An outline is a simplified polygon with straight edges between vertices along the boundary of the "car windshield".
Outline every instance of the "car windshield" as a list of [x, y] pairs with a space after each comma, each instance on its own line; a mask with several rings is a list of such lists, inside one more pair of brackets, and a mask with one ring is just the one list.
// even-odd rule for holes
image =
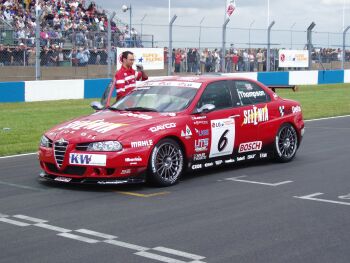
[[118, 101], [109, 108], [115, 110], [140, 111], [170, 112], [178, 112], [183, 110], [189, 106], [195, 95], [198, 90], [197, 88], [184, 87], [172, 86], [153, 86], [149, 87], [145, 86], [140, 88], [135, 89], [132, 93]]

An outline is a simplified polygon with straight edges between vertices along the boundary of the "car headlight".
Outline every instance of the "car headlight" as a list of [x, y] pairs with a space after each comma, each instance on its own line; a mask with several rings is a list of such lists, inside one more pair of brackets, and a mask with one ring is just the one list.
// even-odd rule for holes
[[102, 142], [98, 142], [90, 143], [87, 148], [87, 151], [121, 151], [122, 149], [122, 144], [117, 141], [104, 141]]
[[43, 147], [49, 148], [50, 147], [50, 143], [49, 139], [45, 136], [43, 135], [41, 138], [40, 142], [40, 146]]

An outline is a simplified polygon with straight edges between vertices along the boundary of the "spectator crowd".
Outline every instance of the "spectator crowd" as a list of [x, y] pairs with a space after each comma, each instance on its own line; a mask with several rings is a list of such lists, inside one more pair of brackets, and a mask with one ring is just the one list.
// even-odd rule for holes
[[[66, 49], [75, 46], [79, 55], [79, 47], [83, 47], [84, 50], [89, 49], [93, 61], [95, 52], [100, 53], [96, 60], [100, 57], [100, 63], [104, 63], [104, 51], [107, 45], [107, 38], [108, 16], [107, 12], [103, 10], [99, 10], [94, 2], [90, 2], [87, 6], [85, 0], [39, 0], [38, 3], [41, 11], [40, 22], [40, 44], [43, 54], [50, 52], [57, 53], [61, 48], [63, 53], [72, 53]], [[3, 56], [0, 63], [13, 65], [20, 64], [30, 64], [30, 59], [35, 43], [36, 13], [35, 0], [0, 0], [0, 22], [10, 26], [13, 31], [13, 43], [8, 47], [2, 47]], [[142, 47], [141, 43], [139, 39], [137, 31], [133, 28], [129, 30], [128, 26], [121, 23], [117, 25], [113, 20], [111, 23], [112, 39], [113, 46], [124, 47]], [[1, 28], [0, 31], [0, 44], [3, 43], [1, 35]], [[53, 60], [47, 59], [49, 66]], [[25, 51], [26, 54], [16, 55]], [[62, 54], [58, 59], [62, 58]]]

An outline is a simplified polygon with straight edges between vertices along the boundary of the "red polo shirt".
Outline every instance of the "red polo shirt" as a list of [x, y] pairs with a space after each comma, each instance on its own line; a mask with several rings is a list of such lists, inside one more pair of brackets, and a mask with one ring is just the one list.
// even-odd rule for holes
[[118, 100], [132, 92], [136, 86], [136, 81], [143, 81], [149, 79], [146, 75], [141, 72], [135, 72], [135, 70], [131, 68], [125, 68], [123, 65], [116, 73], [115, 77], [116, 81], [117, 98]]

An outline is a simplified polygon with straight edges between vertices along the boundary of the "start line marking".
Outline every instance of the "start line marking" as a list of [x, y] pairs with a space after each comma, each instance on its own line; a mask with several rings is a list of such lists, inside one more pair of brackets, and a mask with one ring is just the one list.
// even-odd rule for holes
[[[309, 195], [303, 196], [297, 197], [299, 196], [294, 196], [294, 198], [302, 199], [307, 200], [322, 202], [329, 203], [344, 205], [346, 205], [350, 206], [350, 202], [345, 202], [332, 200], [317, 198], [314, 197], [322, 195], [325, 193], [314, 193]], [[339, 196], [340, 199], [347, 199], [343, 197], [348, 197], [349, 195], [345, 196]]]
[[255, 184], [257, 184], [262, 185], [275, 187], [278, 186], [294, 182], [292, 181], [285, 181], [274, 183], [269, 183], [254, 181], [238, 179], [241, 178], [248, 177], [244, 175], [245, 176], [241, 176], [229, 178], [225, 178], [224, 180], [240, 182]]
[[124, 195], [133, 196], [137, 197], [146, 198], [158, 196], [170, 194], [170, 192], [160, 192], [148, 194], [144, 194], [133, 192], [119, 191], [115, 191], [116, 193]]
[[[43, 228], [48, 230], [55, 231], [57, 236], [91, 244], [101, 243], [101, 242], [112, 245], [136, 251], [132, 254], [150, 259], [167, 263], [206, 263], [202, 261], [205, 257], [198, 255], [165, 247], [159, 246], [152, 248], [145, 247], [117, 240], [118, 237], [113, 235], [102, 233], [87, 229], [82, 229], [72, 230], [47, 224], [47, 220], [32, 217], [24, 215], [15, 215], [11, 216], [0, 213], [0, 222], [22, 227], [26, 227], [30, 226]], [[180, 258], [182, 260], [157, 254], [157, 252]], [[89, 237], [78, 235], [78, 233], [89, 236]], [[13, 220], [15, 219], [20, 219], [24, 221]]]

